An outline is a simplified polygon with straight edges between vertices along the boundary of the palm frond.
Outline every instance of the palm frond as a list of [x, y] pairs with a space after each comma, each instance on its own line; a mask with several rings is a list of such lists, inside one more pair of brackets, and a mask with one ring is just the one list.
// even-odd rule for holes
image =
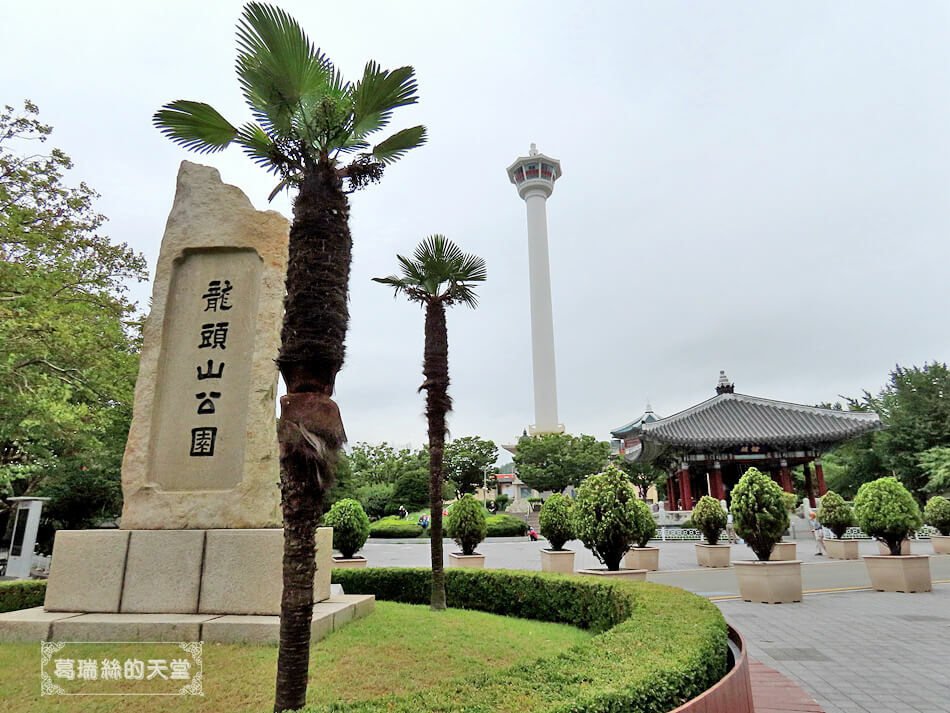
[[274, 141], [261, 127], [254, 123], [250, 122], [241, 127], [238, 131], [235, 141], [240, 144], [246, 155], [250, 157], [253, 162], [272, 173], [280, 173], [289, 161], [288, 157], [282, 155]]
[[219, 151], [228, 146], [237, 135], [238, 130], [233, 126], [216, 110], [206, 103], [183, 100], [178, 100], [165, 105], [153, 115], [153, 124], [168, 138], [187, 149], [202, 153], [211, 153]]
[[414, 74], [414, 69], [410, 66], [401, 67], [391, 71], [381, 69], [375, 61], [370, 61], [365, 65], [363, 77], [353, 87], [351, 93], [354, 121], [354, 131], [362, 135], [382, 128], [387, 125], [394, 109], [398, 107], [415, 103], [419, 100], [416, 94], [418, 87]]
[[417, 246], [411, 259], [402, 255], [397, 255], [403, 277], [375, 278], [377, 282], [384, 282], [394, 287], [398, 282], [397, 293], [401, 291], [415, 301], [424, 301], [435, 299], [442, 300], [449, 304], [460, 302], [473, 307], [477, 306], [477, 297], [472, 283], [484, 281], [487, 275], [485, 261], [476, 255], [464, 253], [457, 244], [440, 234], [434, 234], [422, 240]]
[[460, 302], [472, 308], [476, 308], [478, 302], [476, 293], [471, 285], [463, 284], [454, 284], [446, 293], [447, 299], [453, 302]]
[[238, 55], [236, 66], [240, 84], [246, 100], [258, 116], [263, 115], [275, 132], [287, 137], [293, 133], [293, 116], [299, 110], [301, 99], [306, 96], [320, 96], [333, 86], [336, 73], [328, 59], [314, 46], [295, 19], [281, 9], [253, 1], [245, 7], [242, 19], [238, 27]]
[[374, 147], [370, 155], [384, 165], [390, 164], [402, 158], [408, 151], [425, 143], [427, 139], [426, 128], [420, 125], [399, 131], [389, 137]]
[[484, 259], [473, 254], [465, 254], [459, 267], [457, 280], [469, 282], [480, 282], [487, 280], [487, 267]]

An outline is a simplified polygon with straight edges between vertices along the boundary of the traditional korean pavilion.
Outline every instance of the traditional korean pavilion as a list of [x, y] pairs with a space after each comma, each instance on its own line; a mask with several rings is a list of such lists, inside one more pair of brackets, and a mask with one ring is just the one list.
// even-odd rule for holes
[[640, 418], [611, 432], [614, 437], [621, 440], [623, 457], [631, 461], [651, 462], [663, 455], [675, 470], [667, 480], [668, 510], [692, 510], [695, 501], [704, 493], [723, 500], [747, 468], [754, 467], [770, 475], [786, 492], [793, 492], [792, 467], [803, 465], [806, 492], [814, 508], [816, 495], [823, 496], [826, 490], [820, 455], [843, 442], [883, 427], [877, 413], [846, 411], [809, 406], [735, 393], [733, 385], [721, 370], [714, 397], [666, 418], [658, 418], [650, 409]]

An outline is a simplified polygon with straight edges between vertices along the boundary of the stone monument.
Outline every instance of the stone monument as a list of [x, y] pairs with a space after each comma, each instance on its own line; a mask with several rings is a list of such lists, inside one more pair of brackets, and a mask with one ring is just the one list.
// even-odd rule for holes
[[[38, 630], [47, 625], [49, 636], [71, 639], [182, 640], [276, 640], [279, 626], [283, 543], [279, 502], [279, 468], [276, 429], [277, 358], [280, 342], [289, 224], [277, 211], [258, 212], [238, 188], [222, 183], [218, 170], [184, 161], [180, 166], [174, 203], [166, 225], [154, 281], [151, 312], [145, 324], [132, 421], [122, 468], [123, 508], [120, 530], [59, 531], [56, 535], [44, 611], [36, 613]], [[314, 633], [317, 637], [339, 623], [372, 609], [372, 598], [352, 597], [330, 601], [331, 529], [317, 530], [317, 573], [314, 585]], [[5, 624], [0, 616], [0, 641]]]

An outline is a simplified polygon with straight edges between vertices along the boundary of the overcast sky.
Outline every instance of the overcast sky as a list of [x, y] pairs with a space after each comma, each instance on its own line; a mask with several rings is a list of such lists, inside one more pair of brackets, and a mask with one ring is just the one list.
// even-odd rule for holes
[[[743, 393], [810, 404], [881, 388], [891, 367], [947, 359], [950, 254], [950, 6], [945, 2], [671, 2], [333, 2], [287, 0], [282, 3], [345, 74], [355, 80], [369, 58], [391, 68], [411, 63], [417, 70], [421, 102], [396, 114], [395, 129], [424, 122], [431, 140], [388, 171], [382, 183], [352, 196], [351, 326], [337, 396], [350, 440], [420, 445], [426, 440], [421, 378], [423, 312], [369, 279], [395, 271], [395, 254], [440, 231], [488, 261], [479, 309], [452, 308], [449, 329], [453, 436], [478, 435], [509, 443], [533, 420], [525, 206], [504, 171], [534, 140], [541, 151], [561, 160], [564, 173], [547, 205], [560, 417], [568, 430], [602, 437], [641, 413], [647, 400], [664, 416], [711, 397], [721, 368]], [[153, 271], [181, 159], [211, 164], [263, 209], [274, 181], [235, 148], [210, 157], [187, 153], [158, 134], [149, 121], [158, 106], [178, 98], [208, 101], [236, 124], [249, 118], [234, 75], [235, 29], [242, 3], [229, 1], [98, 2], [35, 0], [5, 4], [0, 23], [0, 102], [17, 105], [30, 97], [55, 129], [52, 141], [76, 160], [74, 175], [99, 191], [110, 237], [144, 252]], [[289, 200], [283, 196], [270, 206], [290, 216]], [[134, 293], [144, 306], [152, 288], [142, 284]]]

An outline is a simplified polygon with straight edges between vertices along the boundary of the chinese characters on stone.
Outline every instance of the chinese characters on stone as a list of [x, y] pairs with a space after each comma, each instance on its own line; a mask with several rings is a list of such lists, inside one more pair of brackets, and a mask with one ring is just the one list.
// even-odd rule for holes
[[[210, 280], [206, 291], [201, 298], [204, 302], [203, 312], [215, 312], [231, 310], [233, 306], [230, 300], [233, 287], [231, 280]], [[206, 349], [226, 351], [230, 321], [225, 321], [203, 323], [200, 329], [198, 349]], [[213, 457], [218, 429], [216, 425], [200, 425], [191, 429], [191, 438], [189, 456], [194, 457]], [[194, 393], [197, 401], [196, 415], [204, 417], [215, 415], [216, 411], [215, 400], [222, 398], [222, 391], [208, 388]], [[211, 379], [222, 380], [226, 363], [219, 358], [217, 362], [212, 358], [207, 360], [205, 370], [201, 364], [196, 365], [197, 382]]]

